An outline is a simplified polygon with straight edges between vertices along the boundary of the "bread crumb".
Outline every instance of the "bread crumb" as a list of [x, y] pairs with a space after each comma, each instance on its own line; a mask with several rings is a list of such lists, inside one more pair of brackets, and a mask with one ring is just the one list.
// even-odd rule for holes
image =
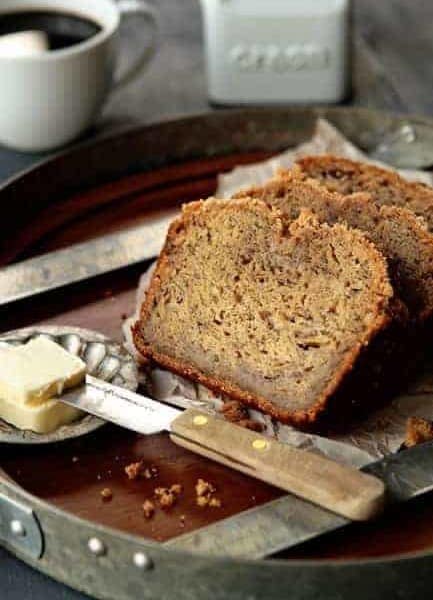
[[248, 429], [258, 432], [262, 432], [264, 428], [263, 424], [250, 418], [247, 408], [238, 401], [231, 400], [224, 403], [220, 410], [226, 420]]
[[162, 508], [170, 508], [175, 504], [177, 499], [176, 495], [172, 493], [168, 490], [166, 490], [166, 491], [158, 496], [158, 500], [161, 507]]
[[174, 493], [175, 495], [179, 495], [182, 493], [183, 489], [181, 484], [173, 484], [170, 488], [170, 492]]
[[101, 496], [104, 501], [107, 501], [112, 499], [113, 495], [112, 490], [109, 488], [104, 488], [101, 492]]
[[406, 430], [405, 446], [409, 448], [425, 442], [433, 440], [433, 422], [427, 420], [419, 417], [411, 417], [407, 421]]
[[232, 400], [224, 402], [224, 403], [220, 410], [220, 412], [224, 415], [225, 419], [231, 422], [238, 422], [249, 417], [246, 407], [237, 401]]
[[196, 501], [197, 505], [200, 507], [204, 507], [208, 505], [209, 503], [209, 497], [207, 496], [197, 496]]
[[214, 493], [217, 489], [211, 483], [207, 482], [200, 478], [199, 478], [195, 486], [196, 494], [199, 497]]
[[143, 513], [145, 518], [148, 519], [152, 518], [155, 512], [155, 506], [153, 502], [147, 499], [146, 499], [142, 505], [142, 507]]
[[147, 468], [145, 468], [142, 474], [144, 478], [149, 479], [156, 478], [158, 475], [158, 471], [157, 467], [153, 466]]
[[160, 506], [165, 509], [170, 508], [175, 504], [179, 496], [182, 491], [182, 486], [179, 484], [173, 484], [170, 488], [166, 487], [159, 487], [154, 489], [154, 494]]
[[156, 466], [146, 467], [143, 460], [142, 458], [139, 462], [131, 463], [124, 468], [126, 474], [130, 480], [135, 480], [140, 477], [147, 479], [151, 479], [158, 476], [158, 470]]
[[256, 421], [252, 419], [243, 419], [237, 423], [240, 426], [245, 428], [259, 433], [263, 432], [264, 428], [264, 424], [258, 421]]
[[204, 481], [203, 479], [198, 479], [195, 487], [196, 495], [196, 502], [198, 506], [202, 508], [207, 506], [216, 507], [221, 507], [221, 500], [213, 496], [216, 491], [216, 487], [212, 483]]
[[130, 480], [134, 480], [138, 478], [141, 470], [142, 464], [141, 460], [140, 462], [132, 463], [128, 465], [123, 469]]
[[209, 505], [211, 507], [217, 507], [217, 508], [221, 507], [222, 504], [220, 499], [218, 498], [212, 497], [214, 498], [210, 498]]

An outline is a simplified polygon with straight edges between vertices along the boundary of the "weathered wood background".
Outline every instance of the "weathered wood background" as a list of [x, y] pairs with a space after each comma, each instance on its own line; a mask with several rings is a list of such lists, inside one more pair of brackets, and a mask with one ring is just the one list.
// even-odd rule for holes
[[[354, 94], [352, 100], [354, 104], [402, 112], [433, 114], [433, 0], [355, 0], [354, 61]], [[139, 122], [150, 122], [180, 115], [202, 112], [210, 110], [207, 100], [202, 47], [201, 20], [198, 0], [157, 0], [156, 4], [161, 16], [160, 49], [150, 68], [132, 85], [112, 95], [92, 135], [102, 133]], [[50, 580], [20, 563], [0, 549], [0, 597], [10, 600], [77, 600], [85, 597]], [[0, 180], [40, 158], [20, 154], [0, 148]], [[123, 38], [127, 54], [131, 52], [134, 46], [144, 39], [145, 32], [128, 31]]]

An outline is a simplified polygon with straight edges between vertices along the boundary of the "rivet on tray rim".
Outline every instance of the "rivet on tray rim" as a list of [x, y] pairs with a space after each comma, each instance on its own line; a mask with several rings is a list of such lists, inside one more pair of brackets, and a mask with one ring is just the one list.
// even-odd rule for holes
[[133, 556], [133, 562], [135, 566], [139, 568], [144, 570], [148, 570], [152, 568], [153, 566], [153, 562], [151, 558], [149, 556], [142, 552], [136, 552]]
[[26, 530], [23, 524], [20, 520], [15, 519], [10, 522], [10, 529], [13, 534], [20, 537], [25, 537], [26, 535]]
[[106, 554], [107, 550], [107, 549], [104, 543], [99, 539], [95, 537], [93, 537], [88, 540], [88, 547], [92, 554], [96, 555], [97, 556], [102, 556]]

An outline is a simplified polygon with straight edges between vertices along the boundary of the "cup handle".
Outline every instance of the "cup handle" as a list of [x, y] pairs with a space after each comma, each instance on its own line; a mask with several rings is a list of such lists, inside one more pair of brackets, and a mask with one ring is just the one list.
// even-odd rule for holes
[[117, 4], [121, 17], [122, 21], [128, 18], [140, 19], [147, 25], [150, 30], [150, 41], [142, 50], [126, 69], [123, 73], [114, 76], [113, 89], [117, 89], [127, 84], [137, 77], [142, 70], [154, 56], [157, 44], [158, 19], [155, 9], [144, 0], [118, 0]]

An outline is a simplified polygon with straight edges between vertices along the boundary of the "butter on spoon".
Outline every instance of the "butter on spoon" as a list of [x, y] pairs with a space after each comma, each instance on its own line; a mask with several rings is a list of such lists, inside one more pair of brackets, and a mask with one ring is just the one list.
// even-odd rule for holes
[[85, 379], [86, 365], [80, 358], [69, 353], [59, 345], [43, 336], [30, 340], [26, 345], [5, 347], [0, 349], [0, 418], [21, 429], [27, 429], [40, 433], [50, 433], [61, 425], [69, 423], [82, 415], [81, 411], [57, 401], [54, 397], [59, 395], [66, 389], [80, 384]]

